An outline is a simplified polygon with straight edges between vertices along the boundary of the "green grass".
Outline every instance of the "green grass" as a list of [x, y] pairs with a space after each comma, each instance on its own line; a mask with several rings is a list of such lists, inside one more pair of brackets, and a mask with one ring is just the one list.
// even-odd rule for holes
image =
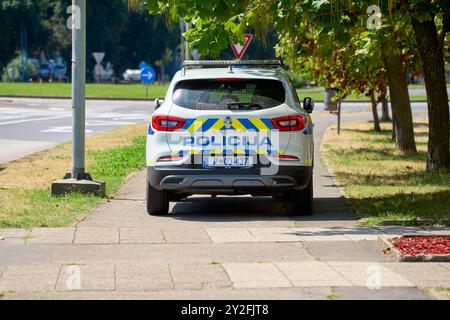
[[[64, 227], [73, 225], [79, 218], [85, 215], [96, 206], [106, 200], [95, 196], [83, 195], [77, 193], [59, 197], [51, 197], [48, 188], [16, 188], [1, 190], [3, 194], [0, 200], [5, 202], [12, 199], [13, 203], [0, 209], [0, 228], [23, 228], [46, 227]], [[88, 153], [90, 165], [87, 169], [95, 178], [106, 182], [108, 196], [113, 195], [118, 189], [129, 174], [145, 166], [145, 135], [140, 135], [132, 138], [132, 143], [125, 146], [99, 151], [93, 151]], [[50, 163], [57, 161], [65, 161], [60, 159], [52, 159]]]
[[[43, 96], [66, 97], [71, 97], [71, 83], [10, 83], [0, 82], [0, 95], [25, 96]], [[137, 99], [146, 98], [146, 89], [144, 85], [140, 84], [86, 84], [86, 96], [89, 98], [110, 98]], [[153, 84], [148, 87], [148, 99], [162, 98], [165, 96], [168, 86], [164, 85]]]
[[379, 133], [371, 132], [371, 124], [367, 123], [345, 124], [342, 134], [338, 137], [334, 129], [329, 130], [324, 141], [324, 154], [327, 161], [333, 170], [338, 180], [343, 186], [346, 194], [354, 205], [368, 215], [360, 222], [365, 225], [379, 225], [387, 221], [394, 221], [403, 225], [417, 225], [423, 219], [437, 225], [448, 225], [450, 221], [450, 173], [444, 172], [434, 175], [425, 173], [426, 155], [426, 138], [427, 125], [417, 125], [415, 129], [418, 149], [418, 153], [414, 155], [404, 155], [396, 151], [391, 136], [390, 130], [385, 129], [390, 125], [384, 124], [385, 130]]
[[440, 292], [445, 298], [445, 299], [450, 300], [450, 288], [439, 287], [441, 288], [437, 288], [436, 291]]
[[[298, 93], [300, 98], [302, 99], [306, 97], [310, 97], [316, 101], [320, 102], [324, 101], [325, 96], [323, 87], [315, 87], [317, 88], [299, 89], [297, 91]], [[358, 96], [354, 94], [350, 94], [346, 99], [348, 101], [363, 101], [368, 102], [370, 101], [369, 97], [362, 96]], [[411, 95], [410, 97], [411, 101], [422, 101], [427, 99], [426, 95]], [[420, 87], [414, 87], [417, 88], [423, 88], [423, 86], [418, 86]]]
[[340, 299], [340, 295], [338, 293], [334, 292], [331, 293], [326, 296], [327, 301], [328, 300], [331, 300], [332, 301]]

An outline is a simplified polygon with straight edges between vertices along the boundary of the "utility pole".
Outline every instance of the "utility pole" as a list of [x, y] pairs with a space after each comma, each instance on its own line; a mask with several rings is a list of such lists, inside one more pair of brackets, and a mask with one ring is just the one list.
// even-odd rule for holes
[[66, 175], [64, 179], [57, 181], [52, 184], [52, 195], [58, 195], [76, 192], [85, 193], [92, 193], [101, 196], [105, 196], [105, 183], [93, 180], [90, 174], [85, 171], [85, 93], [86, 69], [86, 0], [72, 0], [72, 93], [72, 171]]
[[191, 29], [191, 25], [190, 23], [186, 23], [183, 19], [180, 19], [180, 36], [181, 44], [180, 42], [181, 54], [181, 66], [185, 60], [190, 60], [191, 56], [188, 43], [185, 38], [184, 39], [183, 33]]

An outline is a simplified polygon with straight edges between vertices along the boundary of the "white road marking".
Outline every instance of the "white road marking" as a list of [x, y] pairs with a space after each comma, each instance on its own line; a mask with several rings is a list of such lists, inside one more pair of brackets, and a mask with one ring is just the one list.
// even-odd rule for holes
[[43, 121], [60, 119], [70, 117], [70, 116], [65, 115], [63, 116], [57, 116], [42, 118], [36, 118], [20, 120], [7, 122], [0, 123], [0, 126], [7, 125], [17, 124], [30, 122]]
[[[72, 126], [63, 126], [61, 127], [53, 127], [49, 129], [43, 130], [40, 131], [43, 133], [71, 133], [72, 131]], [[85, 130], [86, 133], [93, 133], [93, 131], [91, 130]]]

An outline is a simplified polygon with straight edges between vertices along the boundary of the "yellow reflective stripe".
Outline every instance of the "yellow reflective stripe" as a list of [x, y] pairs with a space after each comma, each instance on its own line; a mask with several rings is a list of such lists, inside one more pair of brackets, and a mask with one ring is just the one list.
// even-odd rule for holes
[[268, 155], [268, 150], [262, 150], [261, 149], [257, 150], [257, 153], [260, 154], [264, 155]]
[[214, 130], [220, 131], [224, 125], [224, 120], [222, 119], [217, 120], [216, 123], [207, 131]]
[[147, 165], [152, 165], [153, 164], [153, 160], [148, 160], [147, 163]]
[[270, 131], [270, 130], [260, 119], [256, 118], [250, 118], [249, 120], [254, 126], [260, 130]]
[[242, 124], [237, 118], [234, 122], [233, 120], [233, 124], [232, 126], [236, 129], [234, 130], [244, 131], [248, 131], [248, 129], [243, 125]]
[[189, 132], [194, 132], [198, 131], [202, 128], [203, 124], [208, 120], [205, 118], [198, 118], [191, 124], [187, 130]]

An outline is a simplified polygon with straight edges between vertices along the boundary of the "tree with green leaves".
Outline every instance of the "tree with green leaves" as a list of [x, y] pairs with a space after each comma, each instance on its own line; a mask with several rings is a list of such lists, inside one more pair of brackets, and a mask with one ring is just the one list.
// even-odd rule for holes
[[[148, 11], [153, 14], [161, 14], [177, 22], [180, 17], [193, 23], [193, 28], [185, 35], [191, 46], [199, 49], [202, 54], [215, 56], [231, 42], [243, 41], [243, 35], [248, 28], [254, 28], [258, 37], [264, 35], [270, 25], [277, 32], [280, 40], [276, 52], [294, 67], [305, 63], [304, 53], [318, 52], [323, 56], [331, 56], [334, 41], [351, 44], [351, 33], [355, 31], [362, 16], [367, 17], [366, 11], [372, 1], [285, 0], [227, 1], [214, 0], [206, 2], [198, 0], [162, 0], [160, 1], [147, 1]], [[406, 153], [416, 153], [408, 89], [407, 73], [409, 62], [404, 59], [413, 55], [417, 45], [421, 56], [422, 68], [427, 88], [430, 128], [427, 170], [433, 172], [450, 168], [448, 99], [444, 77], [444, 64], [442, 51], [448, 39], [448, 15], [450, 3], [446, 0], [423, 1], [419, 0], [392, 0], [379, 3], [383, 10], [382, 27], [375, 32], [370, 32], [370, 38], [375, 44], [372, 49], [378, 51], [386, 70], [390, 91], [397, 142], [399, 149]], [[412, 38], [405, 30], [414, 30]]]
[[450, 46], [450, 1], [446, 0], [423, 1], [419, 0], [400, 1], [407, 9], [410, 16], [416, 39], [417, 47], [420, 53], [420, 55], [427, 93], [429, 124], [429, 135], [427, 165], [427, 171], [432, 172], [438, 171], [442, 169], [450, 169], [449, 131], [450, 131], [448, 94], [446, 85], [444, 55], [445, 48]]

